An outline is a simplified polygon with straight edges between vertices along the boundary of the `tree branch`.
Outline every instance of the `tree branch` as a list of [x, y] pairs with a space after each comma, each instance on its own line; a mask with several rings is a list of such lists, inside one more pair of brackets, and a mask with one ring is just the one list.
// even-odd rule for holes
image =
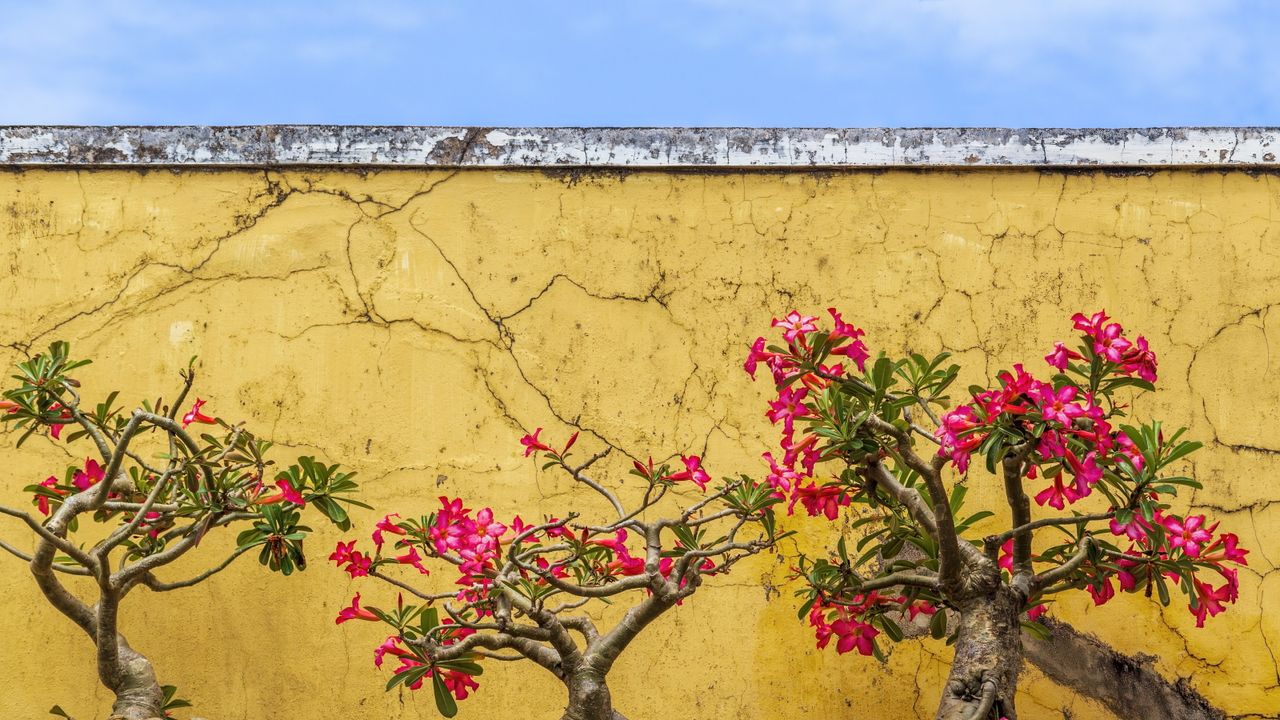
[[1080, 539], [1077, 550], [1072, 557], [1061, 565], [1034, 576], [1031, 585], [1033, 591], [1050, 586], [1056, 581], [1066, 578], [1076, 571], [1086, 560], [1089, 548], [1093, 543], [1092, 537], [1086, 535]]
[[140, 576], [142, 582], [152, 591], [163, 592], [189, 587], [203, 581], [227, 568], [244, 553], [256, 546], [249, 545], [238, 548], [219, 564], [189, 579], [170, 583], [162, 582], [149, 572], [147, 572]]

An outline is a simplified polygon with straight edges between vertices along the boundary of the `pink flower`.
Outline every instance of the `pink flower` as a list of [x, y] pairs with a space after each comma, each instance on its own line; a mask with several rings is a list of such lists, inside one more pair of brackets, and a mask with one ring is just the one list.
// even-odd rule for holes
[[1248, 565], [1246, 557], [1249, 551], [1238, 547], [1238, 537], [1232, 533], [1223, 533], [1210, 547], [1202, 550], [1201, 559], [1212, 561], [1228, 561], [1242, 565]]
[[1072, 318], [1075, 329], [1091, 336], [1097, 336], [1102, 330], [1103, 326], [1109, 318], [1103, 309], [1086, 318], [1082, 313], [1075, 313]]
[[875, 628], [868, 624], [853, 620], [838, 620], [831, 624], [831, 632], [840, 638], [837, 642], [837, 654], [844, 654], [856, 648], [861, 655], [868, 656], [873, 655], [873, 639], [880, 634]]
[[1013, 550], [1014, 541], [1011, 537], [1002, 544], [998, 560], [998, 566], [1012, 573], [1014, 563], [1012, 554]]
[[536, 451], [551, 452], [551, 448], [543, 442], [539, 441], [538, 436], [542, 430], [540, 426], [531, 434], [527, 434], [521, 438], [520, 442], [525, 447], [524, 456], [528, 457]]
[[422, 565], [422, 558], [419, 554], [416, 548], [411, 546], [406, 553], [396, 557], [395, 560], [400, 564], [406, 564], [411, 565], [417, 569], [422, 575], [426, 575], [430, 574], [427, 568]]
[[1045, 357], [1046, 362], [1053, 367], [1061, 371], [1065, 370], [1070, 361], [1082, 359], [1081, 355], [1069, 349], [1062, 342], [1056, 342], [1053, 351]]
[[350, 541], [346, 543], [338, 542], [335, 550], [328, 558], [338, 566], [348, 565], [345, 569], [352, 578], [366, 576], [371, 566], [371, 559], [360, 552], [353, 550], [356, 541]]
[[710, 478], [709, 474], [701, 467], [701, 460], [699, 456], [685, 456], [681, 455], [681, 460], [687, 469], [683, 471], [667, 476], [666, 480], [689, 480], [698, 486], [700, 490], [705, 490]]
[[1066, 385], [1056, 390], [1050, 385], [1046, 383], [1038, 386], [1031, 391], [1031, 395], [1035, 399], [1042, 416], [1045, 420], [1059, 423], [1065, 427], [1070, 427], [1073, 419], [1084, 414], [1084, 409], [1073, 403], [1077, 393], [1077, 388], [1071, 385]]
[[404, 536], [407, 532], [392, 521], [392, 518], [399, 518], [400, 514], [389, 514], [377, 523], [371, 537], [379, 552], [384, 544], [383, 532], [390, 533], [396, 535]]
[[494, 521], [494, 514], [491, 508], [484, 508], [478, 512], [476, 517], [477, 533], [493, 538], [499, 537], [508, 530], [505, 525]]
[[581, 431], [575, 431], [570, 437], [565, 446], [559, 453], [562, 457], [566, 455], [576, 442]]
[[628, 532], [624, 529], [618, 529], [615, 533], [612, 539], [597, 539], [589, 541], [589, 543], [610, 549], [616, 554], [627, 554], [627, 549], [625, 544], [628, 537]]
[[[60, 421], [70, 421], [73, 417], [69, 409], [59, 404], [55, 403], [50, 408], [50, 410], [60, 410], [55, 422], [51, 423], [49, 433], [54, 440], [59, 440], [64, 427], [69, 423]], [[15, 413], [19, 407], [15, 406], [8, 409], [8, 413]]]
[[1092, 451], [1088, 452], [1083, 461], [1079, 461], [1074, 454], [1069, 451], [1066, 454], [1066, 458], [1074, 473], [1075, 499], [1086, 497], [1091, 494], [1092, 487], [1102, 478], [1102, 471], [1096, 462], [1096, 452]]
[[1131, 374], [1136, 374], [1145, 381], [1154, 383], [1157, 379], [1157, 359], [1155, 353], [1149, 349], [1148, 343], [1145, 337], [1139, 336], [1133, 346], [1129, 348], [1122, 359], [1124, 372]]
[[1094, 352], [1098, 355], [1113, 363], [1122, 363], [1126, 352], [1132, 344], [1122, 336], [1123, 329], [1119, 324], [1113, 323], [1104, 327], [1100, 334], [1095, 335]]
[[834, 341], [848, 339], [853, 341], [846, 345], [842, 345], [831, 351], [832, 355], [843, 355], [849, 358], [858, 368], [860, 372], [865, 372], [865, 362], [870, 356], [866, 345], [860, 338], [865, 334], [863, 330], [843, 321], [840, 313], [834, 308], [827, 308], [832, 317], [834, 325], [829, 337]]
[[385, 655], [390, 654], [396, 657], [412, 657], [412, 654], [405, 650], [400, 645], [400, 637], [393, 635], [387, 637], [383, 644], [376, 648], [374, 654], [374, 661], [375, 667], [381, 667]]
[[374, 621], [378, 620], [377, 615], [360, 607], [360, 593], [356, 593], [350, 607], [341, 610], [334, 623], [339, 624], [352, 620], [363, 620]]
[[811, 413], [808, 407], [803, 402], [809, 391], [807, 388], [800, 388], [786, 387], [781, 390], [777, 400], [769, 401], [770, 410], [766, 412], [766, 416], [775, 424], [782, 420], [784, 424], [784, 433], [786, 437], [790, 438], [794, 430], [794, 419], [808, 417]]
[[962, 473], [967, 472], [971, 451], [981, 444], [984, 436], [969, 431], [982, 427], [972, 408], [968, 406], [960, 406], [944, 415], [941, 425], [934, 435], [940, 440], [939, 456], [943, 457], [950, 456], [958, 471]]
[[1181, 548], [1186, 555], [1192, 558], [1199, 558], [1201, 545], [1212, 539], [1212, 530], [1218, 526], [1216, 524], [1207, 529], [1203, 527], [1206, 518], [1202, 515], [1188, 517], [1182, 520], [1174, 516], [1166, 516], [1162, 522], [1168, 533], [1168, 540], [1171, 547]]
[[334, 552], [328, 558], [339, 566], [348, 563], [353, 553], [355, 540], [344, 543], [339, 541]]
[[276, 481], [276, 485], [280, 492], [266, 497], [258, 498], [257, 504], [264, 505], [285, 501], [301, 507], [305, 507], [306, 503], [305, 499], [292, 485], [288, 479], [282, 477]]
[[1027, 610], [1027, 617], [1029, 621], [1034, 622], [1036, 621], [1047, 612], [1048, 608], [1046, 604], [1039, 604]]
[[786, 378], [789, 372], [795, 368], [795, 360], [784, 354], [765, 351], [766, 343], [765, 338], [759, 336], [751, 347], [743, 367], [754, 381], [759, 362], [764, 362], [769, 368], [773, 377], [775, 384], [781, 384]]
[[356, 551], [352, 556], [346, 570], [351, 578], [367, 576], [371, 567], [371, 558]]
[[536, 558], [535, 563], [540, 570], [548, 572], [553, 576], [559, 578], [565, 578], [569, 577], [568, 572], [561, 563], [553, 566], [544, 558], [540, 556]]
[[1055, 477], [1051, 486], [1033, 497], [1037, 503], [1042, 506], [1046, 504], [1061, 511], [1064, 507], [1064, 501], [1073, 503], [1080, 498], [1076, 488], [1070, 485], [1064, 486], [1063, 479], [1061, 475]]
[[475, 690], [479, 688], [478, 684], [471, 675], [457, 671], [447, 670], [442, 671], [441, 679], [448, 690], [454, 695], [457, 700], [465, 700], [469, 695], [469, 690]]
[[798, 460], [804, 468], [806, 475], [813, 475], [817, 463], [821, 458], [821, 451], [817, 448], [818, 436], [811, 434], [805, 434], [799, 442], [790, 442], [784, 437], [781, 446], [784, 451], [784, 464], [793, 468]]
[[1115, 535], [1120, 536], [1126, 536], [1133, 541], [1138, 541], [1142, 540], [1148, 536], [1149, 527], [1139, 514], [1134, 513], [1129, 523], [1123, 524], [1113, 518], [1109, 523], [1111, 532]]
[[1096, 588], [1094, 584], [1089, 584], [1087, 588], [1096, 606], [1101, 606], [1113, 598], [1115, 594], [1115, 590], [1109, 577], [1103, 579], [1101, 583]]
[[803, 340], [805, 335], [817, 330], [815, 323], [818, 318], [811, 316], [802, 316], [796, 311], [791, 311], [782, 320], [774, 318], [771, 326], [784, 329], [783, 336], [788, 343], [794, 344], [799, 340]]
[[1125, 457], [1135, 469], [1140, 472], [1144, 468], [1145, 460], [1140, 451], [1126, 433], [1120, 432], [1115, 437], [1115, 443], [1119, 448], [1119, 454]]
[[761, 456], [770, 464], [770, 471], [766, 476], [766, 481], [777, 493], [777, 497], [785, 497], [793, 488], [797, 487], [801, 477], [793, 468], [785, 464], [780, 466], [775, 460], [770, 453], [765, 453]]
[[1196, 626], [1199, 628], [1203, 627], [1207, 616], [1215, 616], [1225, 610], [1223, 602], [1231, 602], [1232, 590], [1229, 584], [1216, 589], [1198, 579], [1193, 579], [1196, 595], [1196, 606], [1189, 606], [1190, 613], [1197, 619]]
[[743, 367], [750, 377], [754, 380], [756, 371], [760, 362], [767, 362], [776, 354], [765, 351], [766, 339], [763, 337], [758, 337], [751, 346]]
[[104, 479], [104, 469], [94, 460], [90, 458], [85, 461], [84, 470], [76, 472], [73, 478], [73, 483], [78, 490], [82, 491], [86, 490], [100, 482]]
[[[907, 606], [908, 615], [910, 620], [915, 620], [918, 615], [923, 614], [930, 616], [935, 615], [938, 609], [936, 606], [929, 602], [923, 600], [919, 600]], [[904, 602], [906, 597], [902, 597], [898, 602]]]
[[182, 425], [184, 429], [193, 423], [214, 424], [218, 423], [216, 419], [205, 415], [201, 412], [201, 408], [205, 404], [204, 400], [197, 398], [192, 407], [182, 418]]
[[[42, 515], [49, 515], [50, 511], [50, 498], [45, 495], [41, 494], [35, 496], [36, 504], [39, 511]], [[50, 488], [56, 493], [60, 495], [66, 494], [64, 492], [56, 489], [59, 482], [55, 476], [50, 476], [39, 484], [43, 487]]]
[[803, 505], [810, 516], [824, 515], [830, 521], [838, 520], [840, 507], [850, 505], [853, 500], [838, 486], [819, 486], [815, 483], [810, 483], [808, 487], [796, 486], [788, 507], [789, 515], [797, 500]]

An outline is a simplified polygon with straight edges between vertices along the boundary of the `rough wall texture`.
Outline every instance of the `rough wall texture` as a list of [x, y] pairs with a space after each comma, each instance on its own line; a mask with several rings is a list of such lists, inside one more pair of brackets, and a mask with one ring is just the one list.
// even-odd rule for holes
[[[0, 345], [5, 364], [60, 337], [100, 360], [84, 376], [88, 394], [119, 385], [129, 397], [155, 396], [194, 353], [203, 359], [202, 394], [219, 415], [249, 421], [294, 450], [316, 452], [360, 469], [370, 502], [385, 510], [427, 511], [439, 493], [461, 493], [506, 515], [530, 505], [558, 514], [575, 501], [568, 486], [518, 457], [517, 437], [537, 425], [562, 436], [572, 424], [610, 442], [660, 455], [703, 446], [716, 472], [754, 471], [771, 431], [761, 413], [764, 392], [738, 369], [747, 341], [784, 310], [838, 305], [867, 328], [872, 349], [953, 349], [976, 382], [1012, 361], [1038, 362], [1072, 311], [1102, 307], [1151, 338], [1161, 356], [1162, 390], [1140, 408], [1188, 425], [1210, 445], [1195, 465], [1207, 488], [1181, 504], [1212, 511], [1253, 550], [1238, 605], [1199, 632], [1181, 604], [1167, 610], [1127, 596], [1096, 610], [1085, 597], [1058, 603], [1054, 613], [1132, 653], [1150, 653], [1165, 674], [1182, 676], [1235, 717], [1280, 715], [1280, 491], [1273, 481], [1280, 455], [1280, 352], [1270, 351], [1280, 302], [1280, 178], [1237, 171], [1083, 172], [1008, 170], [859, 172], [555, 174], [498, 170], [341, 172], [62, 170], [9, 171], [0, 176]], [[328, 531], [311, 543], [313, 568], [291, 579], [268, 578], [251, 560], [163, 605], [140, 589], [125, 614], [135, 644], [211, 718], [433, 717], [430, 697], [384, 692], [370, 653], [381, 637], [371, 625], [334, 627], [332, 618], [360, 585], [321, 561], [338, 536]], [[647, 632], [614, 672], [617, 707], [631, 716], [913, 718], [935, 706], [946, 650], [936, 643], [904, 643], [883, 670], [870, 660], [814, 651], [812, 635], [796, 621], [783, 562], [770, 556], [704, 592]], [[56, 701], [81, 718], [104, 717], [107, 698], [90, 682], [90, 644], [41, 601], [21, 563], [0, 557], [0, 636], [5, 637], [0, 715], [35, 718]], [[539, 669], [503, 665], [486, 674], [464, 717], [553, 717], [561, 698]], [[24, 504], [20, 488], [68, 461], [64, 449], [42, 442], [16, 455], [6, 436], [4, 501]], [[1068, 694], [1031, 672], [1022, 703], [1028, 718], [1107, 718], [1099, 706]], [[971, 498], [995, 500], [995, 487], [974, 476]]]

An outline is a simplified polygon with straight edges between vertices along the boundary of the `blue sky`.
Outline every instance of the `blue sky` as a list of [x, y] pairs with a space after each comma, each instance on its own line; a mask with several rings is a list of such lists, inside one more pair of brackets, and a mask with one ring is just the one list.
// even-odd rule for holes
[[97, 0], [0, 1], [0, 124], [233, 124], [296, 123], [489, 125], [1026, 126], [1277, 125], [1280, 118], [1280, 3], [1269, 0], [753, 0], [432, 1], [408, 2]]

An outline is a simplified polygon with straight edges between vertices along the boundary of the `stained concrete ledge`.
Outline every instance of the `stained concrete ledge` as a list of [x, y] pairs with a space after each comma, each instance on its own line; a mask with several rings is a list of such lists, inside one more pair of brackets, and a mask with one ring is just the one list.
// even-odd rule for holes
[[762, 168], [1065, 166], [1140, 167], [1201, 166], [1276, 167], [1280, 128], [1013, 129], [985, 128], [862, 129], [642, 128], [490, 128], [389, 126], [272, 125], [224, 127], [197, 126], [127, 127], [0, 126], [0, 166], [334, 166], [568, 168]]

